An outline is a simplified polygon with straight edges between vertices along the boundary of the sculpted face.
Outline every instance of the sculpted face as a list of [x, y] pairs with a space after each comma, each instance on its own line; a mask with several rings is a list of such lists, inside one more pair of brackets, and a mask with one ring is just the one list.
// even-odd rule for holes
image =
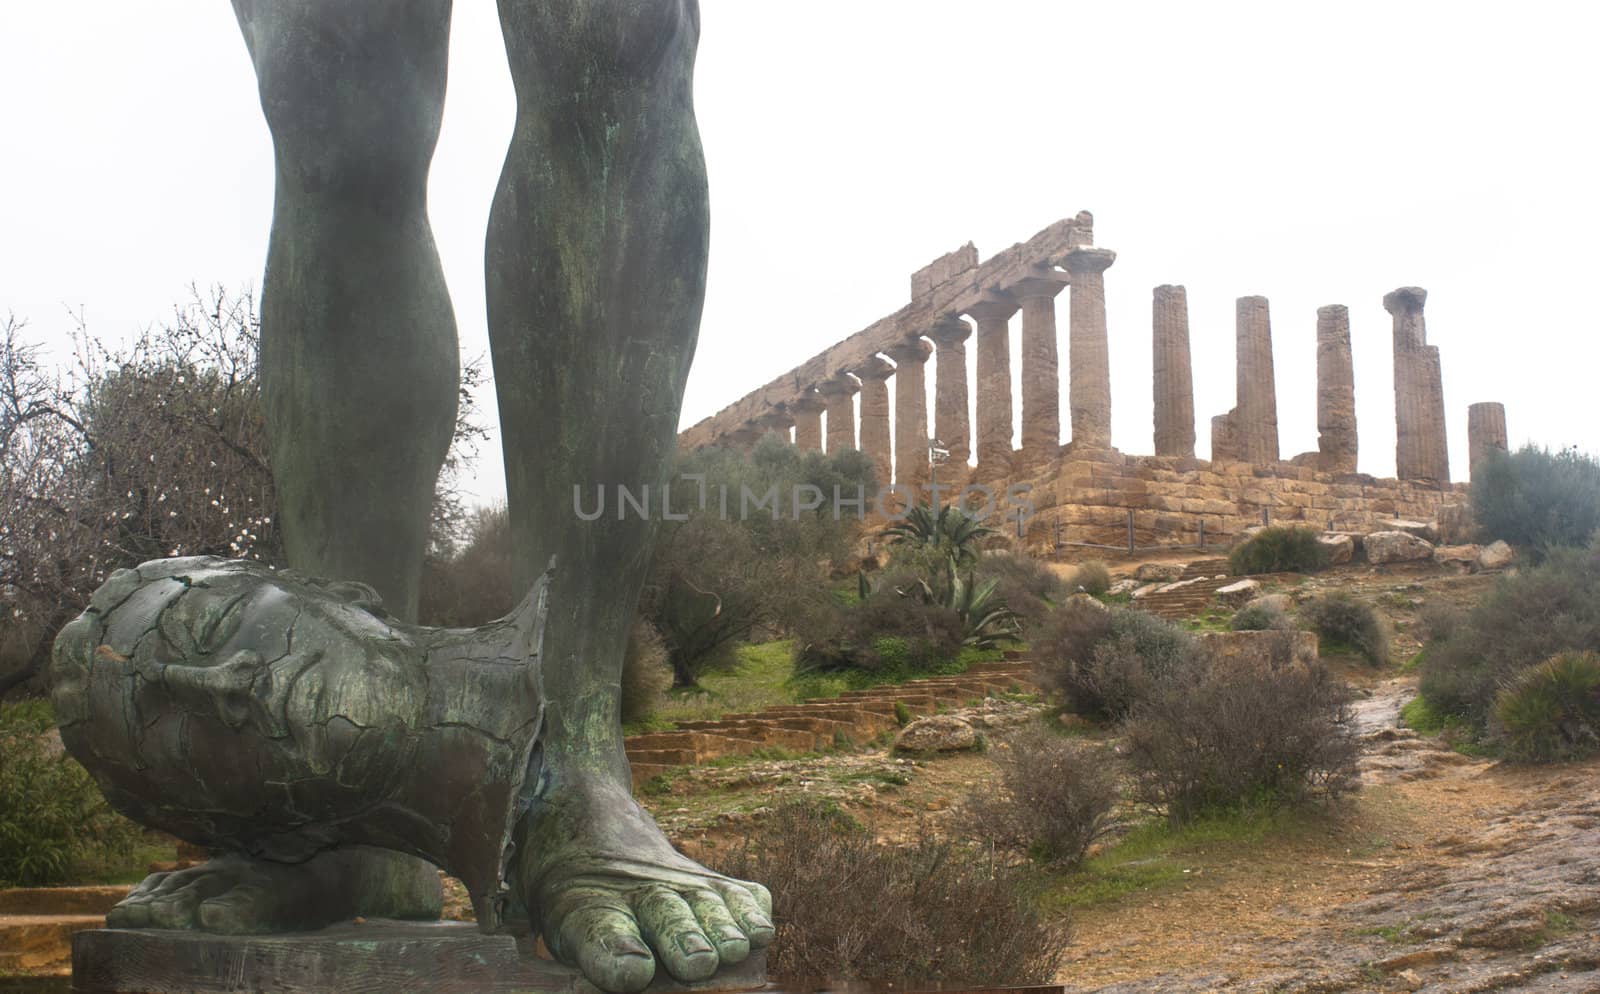
[[384, 617], [376, 595], [362, 585], [318, 582], [249, 562], [196, 557], [152, 562], [114, 575], [95, 595], [88, 610], [63, 631], [56, 645], [56, 695], [65, 727], [86, 717], [79, 707], [93, 697], [92, 671], [119, 667], [139, 678], [141, 697], [161, 688], [185, 712], [216, 715], [234, 729], [254, 720], [271, 736], [306, 734], [337, 716], [360, 726], [419, 714], [425, 682], [422, 651], [412, 630]]
[[297, 859], [328, 844], [328, 839], [304, 827], [323, 820], [332, 823], [401, 790], [419, 731], [426, 723], [426, 656], [417, 631], [384, 618], [372, 592], [358, 585], [322, 583], [248, 562], [195, 558], [153, 562], [115, 575], [95, 594], [88, 609], [59, 635], [54, 650], [52, 696], [65, 745], [95, 776], [112, 804], [133, 818], [175, 832], [193, 825], [192, 812], [207, 812], [200, 839], [242, 839], [246, 848]]

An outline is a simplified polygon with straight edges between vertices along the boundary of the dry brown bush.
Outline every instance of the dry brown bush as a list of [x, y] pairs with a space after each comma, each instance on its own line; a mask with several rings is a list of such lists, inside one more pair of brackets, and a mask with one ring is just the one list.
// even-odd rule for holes
[[967, 847], [923, 833], [919, 841], [903, 848], [876, 843], [872, 832], [836, 810], [818, 806], [786, 806], [775, 811], [715, 868], [740, 878], [760, 880], [772, 889], [778, 933], [769, 955], [770, 972], [795, 989], [842, 980], [901, 986], [959, 985], [981, 987], [1048, 984], [1063, 964], [1069, 932], [1065, 920], [1043, 912], [1033, 888], [1036, 872], [1003, 864], [991, 851]]
[[1292, 633], [1280, 633], [1270, 660], [1225, 660], [1206, 655], [1155, 684], [1125, 726], [1124, 750], [1133, 776], [1133, 797], [1180, 824], [1203, 814], [1257, 804], [1294, 806], [1313, 799], [1336, 797], [1355, 787], [1359, 744], [1353, 734], [1349, 709], [1350, 690], [1319, 661], [1310, 665], [1293, 662]]
[[1113, 811], [1119, 796], [1117, 771], [1105, 752], [1038, 727], [1020, 732], [989, 751], [998, 769], [998, 777], [983, 784], [968, 797], [962, 813], [968, 829], [980, 841], [1020, 850], [1048, 863], [1069, 868], [1081, 862], [1091, 845], [1114, 827]]

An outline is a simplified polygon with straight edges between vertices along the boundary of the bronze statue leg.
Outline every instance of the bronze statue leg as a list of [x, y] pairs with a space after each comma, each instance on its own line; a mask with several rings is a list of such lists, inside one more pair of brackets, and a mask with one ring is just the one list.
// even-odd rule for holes
[[[426, 214], [426, 181], [443, 109], [451, 0], [233, 0], [237, 17], [256, 70], [263, 110], [274, 140], [277, 167], [273, 221], [262, 298], [262, 384], [275, 481], [290, 565], [313, 575], [363, 581], [377, 590], [395, 616], [414, 622], [434, 484], [452, 434], [459, 372], [454, 318]], [[235, 932], [314, 927], [355, 914], [403, 917], [437, 916], [440, 888], [434, 867], [408, 855], [370, 849], [327, 852], [297, 866], [227, 855], [185, 874], [147, 881], [110, 919], [115, 924], [207, 928]]]
[[692, 70], [699, 28], [696, 0], [499, 0], [500, 15], [518, 99], [517, 123], [493, 207], [486, 249], [487, 299], [519, 586], [525, 587], [554, 555], [556, 562], [544, 647], [546, 707], [541, 788], [519, 834], [514, 883], [553, 952], [607, 991], [638, 991], [652, 979], [658, 963], [681, 981], [701, 980], [771, 940], [770, 901], [763, 888], [712, 874], [675, 852], [631, 795], [618, 715], [619, 675], [656, 527], [638, 519], [583, 522], [572, 511], [573, 486], [648, 485], [657, 496], [670, 471], [683, 390], [693, 353], [704, 294], [709, 218], [705, 168], [692, 106]]
[[290, 566], [313, 575], [366, 582], [377, 590], [391, 614], [414, 622], [435, 483], [451, 439], [458, 395], [459, 355], [454, 316], [427, 216], [426, 186], [445, 96], [451, 0], [233, 0], [258, 78], [262, 107], [273, 138], [277, 164], [274, 210], [262, 299], [262, 388], [280, 516]]

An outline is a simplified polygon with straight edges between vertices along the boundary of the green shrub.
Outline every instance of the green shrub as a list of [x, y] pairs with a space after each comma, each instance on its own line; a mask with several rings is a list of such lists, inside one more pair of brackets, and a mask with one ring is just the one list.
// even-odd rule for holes
[[1284, 611], [1270, 600], [1257, 600], [1247, 604], [1235, 613], [1230, 620], [1230, 628], [1234, 631], [1259, 631], [1290, 630], [1294, 628], [1294, 623]]
[[1082, 599], [1070, 601], [1052, 614], [1030, 644], [1045, 688], [1059, 693], [1070, 710], [1078, 714], [1113, 719], [1125, 716], [1153, 685], [1187, 664], [1198, 650], [1193, 637], [1179, 627], [1145, 611], [1107, 607]]
[[1571, 448], [1556, 453], [1531, 445], [1511, 454], [1495, 454], [1472, 468], [1472, 507], [1485, 539], [1501, 539], [1530, 551], [1536, 558], [1552, 547], [1584, 546], [1600, 527], [1600, 462]]
[[[640, 614], [652, 623], [665, 641], [678, 688], [695, 686], [701, 673], [730, 669], [737, 664], [737, 647], [775, 631], [800, 631], [820, 601], [835, 601], [827, 585], [833, 564], [848, 561], [860, 524], [846, 515], [836, 519], [827, 500], [815, 511], [799, 511], [792, 501], [796, 492], [855, 496], [859, 488], [870, 495], [875, 489], [871, 462], [854, 448], [827, 455], [798, 449], [770, 434], [749, 451], [706, 449], [681, 455], [676, 470], [680, 477], [670, 488], [674, 517], [662, 523], [640, 600]], [[744, 492], [756, 497], [775, 496], [779, 513], [745, 505]], [[706, 482], [706, 494], [682, 476], [702, 473]]]
[[795, 989], [820, 989], [830, 982], [849, 981], [900, 988], [1023, 986], [1051, 983], [1067, 952], [1067, 925], [1043, 912], [1037, 896], [1036, 871], [1006, 865], [987, 850], [969, 848], [923, 831], [910, 845], [892, 846], [875, 842], [874, 833], [830, 806], [790, 805], [775, 810], [748, 835], [742, 848], [713, 859], [713, 868], [736, 878], [759, 880], [772, 889], [777, 935], [769, 954], [769, 970]]
[[1591, 755], [1600, 749], [1600, 655], [1590, 652], [1561, 654], [1525, 670], [1497, 694], [1494, 707], [1494, 723], [1507, 758], [1523, 761], [1540, 762], [1560, 761]]
[[1233, 548], [1229, 556], [1230, 571], [1234, 575], [1242, 575], [1284, 572], [1314, 572], [1326, 567], [1328, 554], [1318, 541], [1318, 531], [1302, 527], [1282, 527], [1274, 526], [1263, 529]]
[[864, 600], [850, 606], [828, 601], [816, 604], [809, 619], [797, 627], [793, 650], [797, 673], [857, 670], [888, 676], [930, 671], [954, 660], [962, 649], [966, 629], [957, 610], [913, 595], [902, 595], [917, 578], [892, 573]]
[[1348, 707], [1350, 692], [1319, 662], [1309, 666], [1293, 662], [1291, 637], [1285, 632], [1268, 665], [1241, 665], [1207, 657], [1153, 685], [1125, 726], [1124, 750], [1133, 774], [1133, 796], [1179, 825], [1206, 814], [1258, 804], [1293, 806], [1313, 799], [1335, 797], [1355, 786], [1359, 744], [1352, 732]]
[[975, 839], [1027, 852], [1044, 862], [1066, 868], [1080, 864], [1091, 845], [1114, 827], [1112, 814], [1119, 797], [1115, 767], [1097, 749], [1036, 727], [1016, 735], [990, 753], [998, 769], [998, 777], [987, 780], [967, 798], [962, 816]]
[[1600, 544], [1583, 550], [1554, 548], [1541, 564], [1501, 578], [1494, 589], [1443, 637], [1429, 642], [1419, 666], [1421, 693], [1439, 714], [1457, 718], [1480, 733], [1487, 731], [1497, 693], [1527, 669], [1560, 654], [1570, 652], [1600, 652]]
[[1111, 585], [1111, 576], [1108, 568], [1103, 562], [1092, 561], [1077, 565], [1069, 584], [1076, 590], [1098, 597], [1107, 593]]
[[1053, 608], [1063, 602], [1068, 591], [1060, 575], [1038, 560], [1020, 553], [1005, 551], [982, 555], [977, 566], [978, 579], [996, 581], [995, 597], [1015, 613], [1024, 631], [1039, 625]]
[[0, 885], [41, 886], [66, 883], [81, 865], [130, 855], [143, 830], [110, 810], [89, 774], [51, 739], [54, 723], [48, 704], [40, 700], [0, 705]]
[[1325, 650], [1346, 647], [1359, 653], [1375, 666], [1385, 666], [1389, 661], [1388, 637], [1384, 623], [1371, 606], [1344, 593], [1335, 593], [1306, 602], [1301, 608], [1301, 616], [1322, 641]]

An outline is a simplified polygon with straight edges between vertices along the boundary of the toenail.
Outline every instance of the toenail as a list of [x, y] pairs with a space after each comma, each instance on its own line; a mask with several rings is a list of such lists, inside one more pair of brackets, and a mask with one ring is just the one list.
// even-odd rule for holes
[[612, 955], [620, 957], [642, 957], [647, 958], [651, 955], [648, 949], [633, 938], [625, 936], [620, 936], [612, 938], [608, 944], [608, 950]]
[[693, 956], [716, 952], [705, 937], [695, 931], [679, 934], [679, 945], [683, 953], [688, 956]]
[[725, 942], [737, 942], [746, 940], [746, 935], [739, 929], [733, 926], [724, 926], [719, 929], [719, 936]]
[[774, 926], [771, 920], [760, 914], [750, 916], [749, 921], [752, 928], [759, 930], [773, 930]]

